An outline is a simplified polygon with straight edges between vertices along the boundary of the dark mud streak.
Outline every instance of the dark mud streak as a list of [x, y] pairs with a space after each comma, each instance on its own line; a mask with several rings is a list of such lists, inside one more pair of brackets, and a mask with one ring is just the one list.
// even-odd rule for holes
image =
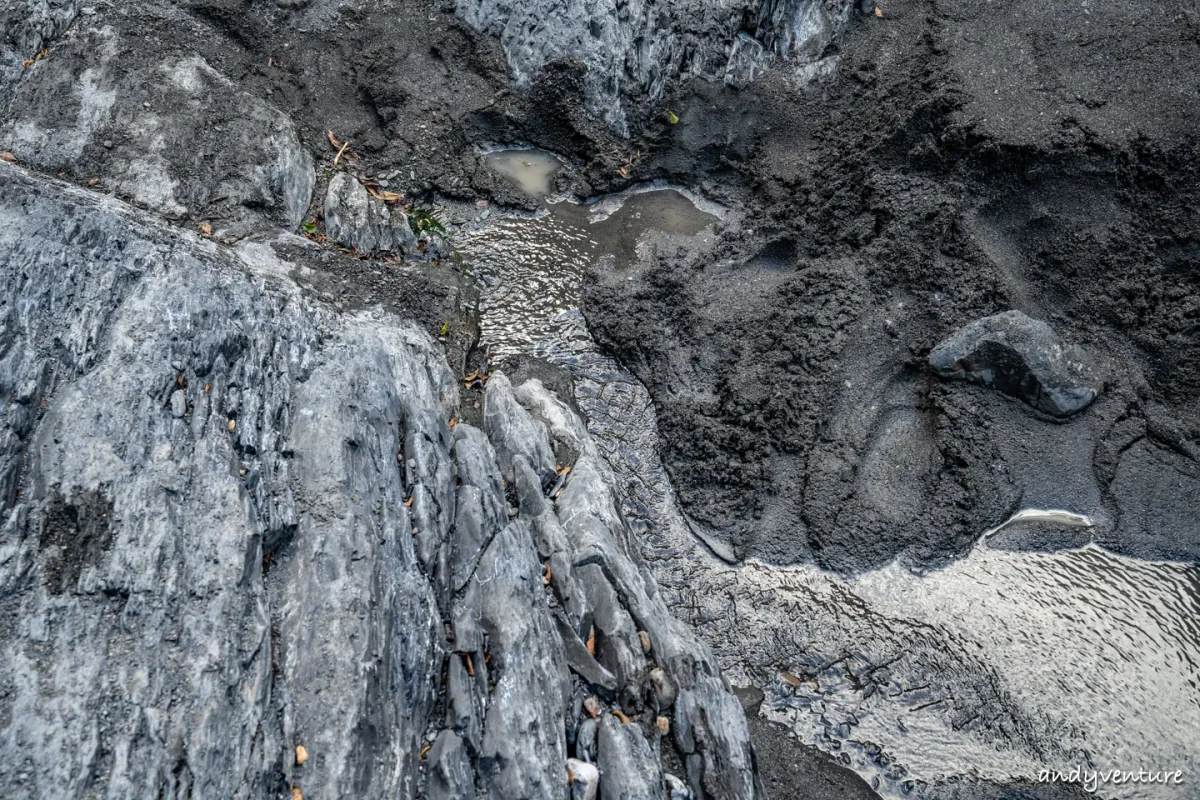
[[45, 509], [40, 523], [38, 545], [43, 563], [43, 576], [50, 594], [58, 595], [75, 590], [84, 567], [97, 566], [110, 546], [112, 537], [110, 519], [113, 512], [112, 504], [102, 489], [83, 493], [69, 501], [58, 493], [53, 496]]

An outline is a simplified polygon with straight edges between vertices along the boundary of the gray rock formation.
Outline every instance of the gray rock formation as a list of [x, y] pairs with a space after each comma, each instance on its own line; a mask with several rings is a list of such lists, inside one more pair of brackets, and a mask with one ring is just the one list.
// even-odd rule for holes
[[391, 207], [382, 199], [372, 196], [358, 180], [348, 173], [340, 172], [330, 181], [324, 204], [324, 217], [327, 235], [335, 242], [354, 249], [360, 254], [371, 255], [383, 252], [397, 252], [414, 253], [417, 248], [417, 242], [407, 218], [401, 209]]
[[615, 716], [607, 715], [601, 719], [599, 737], [599, 757], [604, 770], [601, 785], [601, 800], [666, 800], [666, 787], [654, 753], [641, 730], [635, 726], [621, 723]]
[[21, 73], [25, 69], [24, 62], [32, 60], [44, 49], [47, 43], [65, 30], [75, 19], [78, 13], [78, 2], [74, 0], [38, 0], [27, 2], [7, 2], [0, 6], [0, 109], [4, 108]]
[[624, 3], [607, 0], [597, 3], [572, 2], [566, 7], [546, 0], [517, 4], [486, 0], [457, 0], [458, 12], [475, 28], [497, 37], [505, 50], [515, 83], [526, 87], [552, 62], [579, 61], [588, 67], [584, 79], [590, 111], [605, 120], [612, 129], [623, 134], [629, 132], [631, 110], [659, 102], [674, 80], [685, 75], [745, 86], [759, 72], [779, 60], [795, 62], [801, 68], [817, 62], [840, 34], [854, 4], [851, 0], [689, 0], [681, 3], [646, 0]]
[[1063, 417], [1079, 412], [1093, 402], [1099, 393], [1100, 385], [1086, 357], [1076, 349], [1066, 346], [1047, 324], [1014, 310], [990, 316], [970, 323], [941, 343], [929, 354], [929, 365], [943, 378], [965, 380], [991, 388], [1021, 400], [1033, 407], [1052, 416]]
[[591, 763], [571, 759], [567, 762], [571, 777], [571, 800], [596, 800], [600, 778], [597, 768]]
[[[171, 218], [214, 219], [217, 235], [243, 235], [264, 224], [296, 227], [308, 206], [315, 179], [311, 156], [302, 148], [292, 120], [258, 98], [246, 93], [199, 56], [160, 52], [158, 58], [133, 60], [128, 54], [141, 43], [103, 24], [80, 23], [54, 44], [54, 54], [29, 66], [10, 99], [11, 112], [0, 130], [0, 149], [12, 152], [20, 161], [50, 171], [64, 171], [108, 189], [144, 208]], [[57, 32], [63, 26], [49, 21], [43, 27]], [[33, 42], [38, 38], [30, 32], [22, 41]]]
[[[568, 797], [568, 756], [595, 759], [602, 776], [665, 797], [649, 672], [658, 666], [678, 690], [670, 727], [697, 796], [749, 798], [758, 794], [745, 719], [708, 649], [671, 616], [633, 550], [608, 472], [578, 417], [536, 382], [515, 389], [497, 374], [488, 398], [487, 433], [459, 422], [456, 383], [434, 341], [415, 327], [382, 313], [340, 314], [304, 298], [270, 244], [247, 243], [231, 250], [156, 221], [119, 201], [0, 163], [0, 276], [13, 290], [0, 301], [0, 513], [0, 794], [6, 797], [276, 797], [296, 786], [308, 797]], [[579, 457], [555, 499], [513, 444], [521, 434], [548, 448], [547, 427]], [[588, 747], [578, 734], [591, 719], [582, 698], [604, 716]], [[510, 516], [502, 472], [511, 471], [519, 509]]]

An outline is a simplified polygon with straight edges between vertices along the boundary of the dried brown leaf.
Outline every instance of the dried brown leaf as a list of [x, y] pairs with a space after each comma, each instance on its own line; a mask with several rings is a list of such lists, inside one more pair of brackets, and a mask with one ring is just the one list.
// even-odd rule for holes
[[403, 201], [404, 197], [398, 193], [385, 190], [377, 190], [367, 185], [368, 192], [375, 198], [388, 203], [395, 203]]

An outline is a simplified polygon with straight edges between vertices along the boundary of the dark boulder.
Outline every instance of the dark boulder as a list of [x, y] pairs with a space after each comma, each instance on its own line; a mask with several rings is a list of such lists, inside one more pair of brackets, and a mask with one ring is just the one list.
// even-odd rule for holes
[[965, 380], [991, 388], [1021, 400], [1038, 410], [1057, 417], [1065, 417], [1081, 411], [1095, 400], [1100, 388], [1092, 367], [1082, 353], [1064, 343], [1045, 322], [1032, 319], [1020, 311], [1008, 311], [975, 321], [962, 328], [940, 344], [930, 353], [929, 364], [943, 378]]

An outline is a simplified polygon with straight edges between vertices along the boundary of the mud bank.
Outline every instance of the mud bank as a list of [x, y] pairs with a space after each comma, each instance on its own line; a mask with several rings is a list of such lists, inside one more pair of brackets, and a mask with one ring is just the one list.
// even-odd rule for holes
[[[693, 524], [737, 553], [777, 563], [811, 562], [850, 573], [901, 557], [916, 568], [945, 562], [1021, 507], [1065, 508], [1094, 518], [1093, 539], [1111, 550], [1141, 557], [1195, 560], [1200, 546], [1197, 470], [1197, 229], [1195, 220], [1198, 89], [1176, 71], [1198, 48], [1192, 22], [1139, 5], [1079, 12], [1041, 6], [897, 2], [875, 15], [855, 17], [841, 43], [836, 74], [802, 91], [775, 74], [741, 90], [685, 89], [673, 103], [682, 121], [644, 169], [696, 168], [694, 135], [722, 149], [720, 175], [737, 194], [744, 221], [708, 241], [649, 253], [622, 275], [599, 274], [584, 310], [595, 335], [651, 390], [673, 483]], [[1055, 418], [995, 390], [942, 380], [927, 362], [930, 352], [966, 324], [1012, 308], [1048, 325], [1064, 344], [1087, 352], [1096, 374], [1099, 399], [1080, 413]], [[1052, 548], [1064, 541], [1055, 531], [1040, 529], [1005, 539], [1011, 547]]]

